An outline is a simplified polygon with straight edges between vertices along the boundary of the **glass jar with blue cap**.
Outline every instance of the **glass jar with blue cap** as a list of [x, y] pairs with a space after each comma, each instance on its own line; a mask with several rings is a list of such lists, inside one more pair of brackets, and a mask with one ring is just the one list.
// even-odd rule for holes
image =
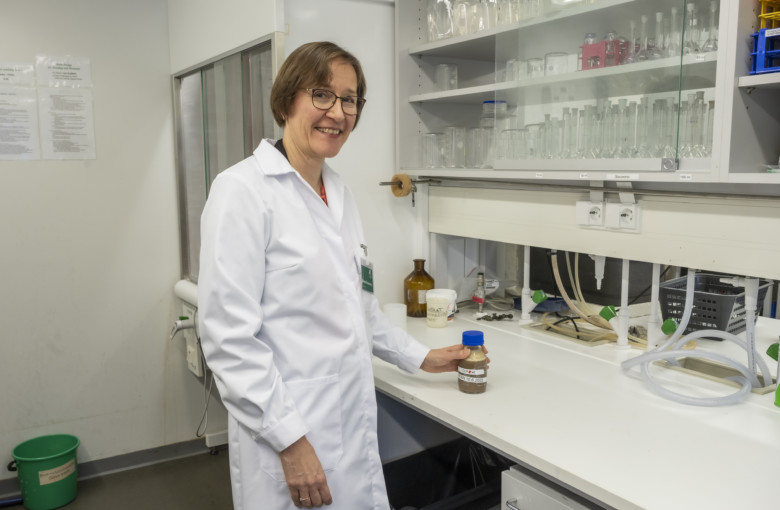
[[487, 375], [487, 367], [488, 361], [482, 347], [484, 343], [484, 336], [482, 331], [470, 330], [462, 333], [462, 344], [471, 350], [471, 352], [468, 357], [460, 361], [458, 365], [458, 384], [460, 391], [471, 394], [482, 393], [486, 391]]

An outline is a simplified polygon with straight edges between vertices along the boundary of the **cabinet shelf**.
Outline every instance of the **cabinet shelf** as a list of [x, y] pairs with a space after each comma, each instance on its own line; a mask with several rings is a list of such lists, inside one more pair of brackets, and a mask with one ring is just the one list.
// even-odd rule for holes
[[[606, 174], [633, 174], [639, 172], [644, 174], [648, 172], [672, 176], [669, 180], [677, 181], [685, 179], [689, 172], [708, 172], [711, 164], [711, 158], [684, 158], [680, 160], [680, 170], [676, 172], [666, 172], [662, 170], [662, 160], [658, 156], [648, 158], [604, 158], [582, 159], [543, 159], [499, 160], [494, 162], [493, 168], [483, 169], [445, 168], [405, 169], [405, 171], [430, 175], [448, 176], [453, 177], [463, 176], [474, 177], [487, 175], [508, 177], [517, 172], [524, 172], [525, 176], [533, 176], [535, 172], [571, 172], [572, 178], [593, 179], [593, 175], [599, 175], [598, 180], [604, 180]], [[767, 174], [773, 175], [780, 179], [780, 174]]]
[[738, 88], [757, 88], [776, 89], [780, 89], [780, 72], [772, 73], [757, 75], [743, 76], [738, 79]]
[[613, 9], [617, 6], [634, 3], [638, 0], [601, 0], [595, 4], [578, 7], [567, 8], [550, 14], [534, 18], [515, 24], [503, 26], [467, 35], [454, 37], [415, 46], [409, 49], [409, 54], [419, 56], [430, 56], [476, 60], [495, 61], [496, 38], [500, 35], [531, 28], [549, 29], [549, 25], [570, 18], [577, 16], [577, 23], [586, 23], [589, 15], [598, 16], [600, 11], [607, 9]]
[[[615, 97], [635, 94], [638, 82], [644, 83], [642, 90], [644, 94], [660, 93], [679, 90], [681, 59], [674, 57], [591, 70], [574, 72], [532, 80], [507, 82], [432, 93], [417, 94], [409, 97], [409, 103], [424, 103], [428, 102], [470, 104], [480, 104], [484, 101], [495, 99], [494, 94], [499, 93], [513, 104], [522, 105], [541, 104], [566, 100], [585, 100], [603, 97]], [[682, 58], [682, 68], [686, 83], [692, 89], [710, 88], [715, 86], [714, 80], [717, 52], [703, 54], [687, 55]]]

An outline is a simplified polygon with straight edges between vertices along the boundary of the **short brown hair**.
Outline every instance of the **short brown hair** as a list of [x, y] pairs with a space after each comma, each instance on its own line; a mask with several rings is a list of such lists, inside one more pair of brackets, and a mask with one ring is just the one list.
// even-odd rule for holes
[[[284, 62], [274, 82], [271, 90], [270, 103], [274, 119], [279, 126], [284, 127], [286, 119], [289, 115], [295, 97], [298, 91], [302, 89], [327, 85], [331, 79], [330, 64], [337, 60], [342, 60], [353, 66], [357, 76], [357, 95], [362, 98], [366, 95], [366, 81], [360, 64], [356, 57], [332, 42], [310, 42], [295, 49]], [[355, 128], [361, 116], [358, 112], [355, 121]]]

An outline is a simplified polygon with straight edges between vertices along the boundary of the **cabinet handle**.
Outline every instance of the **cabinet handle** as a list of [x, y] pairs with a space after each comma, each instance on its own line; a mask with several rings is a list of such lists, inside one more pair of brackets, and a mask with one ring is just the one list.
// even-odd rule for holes
[[517, 502], [517, 498], [513, 498], [508, 500], [505, 502], [507, 508], [511, 510], [521, 510], [519, 507], [515, 506]]

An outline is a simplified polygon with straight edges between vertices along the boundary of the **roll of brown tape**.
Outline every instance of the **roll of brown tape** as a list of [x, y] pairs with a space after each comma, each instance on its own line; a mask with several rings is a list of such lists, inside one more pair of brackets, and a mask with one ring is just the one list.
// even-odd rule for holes
[[399, 184], [393, 184], [391, 187], [392, 193], [397, 197], [402, 197], [406, 196], [410, 194], [412, 190], [412, 182], [410, 178], [407, 174], [396, 174], [392, 177], [391, 181], [395, 183], [401, 183]]

